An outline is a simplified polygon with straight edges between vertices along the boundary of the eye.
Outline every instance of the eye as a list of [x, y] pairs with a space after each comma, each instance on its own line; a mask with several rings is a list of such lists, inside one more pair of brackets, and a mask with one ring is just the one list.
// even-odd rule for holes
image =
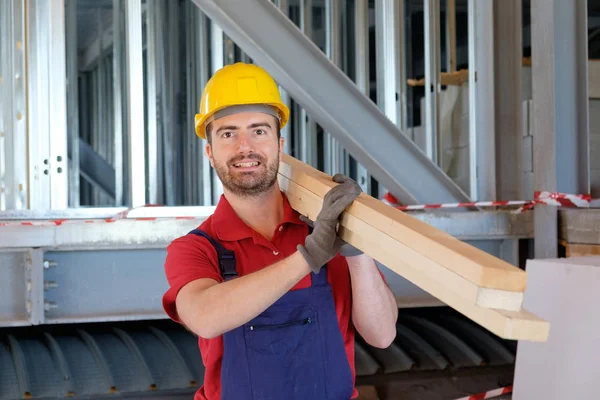
[[229, 138], [233, 136], [233, 133], [229, 131], [227, 131], [223, 133], [222, 137], [227, 138]]
[[257, 129], [259, 130], [256, 130], [256, 134], [260, 135], [265, 134], [266, 134], [265, 130], [261, 129]]

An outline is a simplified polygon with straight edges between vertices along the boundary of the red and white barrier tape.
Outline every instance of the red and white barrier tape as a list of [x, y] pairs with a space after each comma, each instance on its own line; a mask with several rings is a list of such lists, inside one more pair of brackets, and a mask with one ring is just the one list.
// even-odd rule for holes
[[517, 205], [521, 206], [515, 212], [522, 212], [531, 209], [537, 204], [542, 204], [567, 207], [589, 207], [591, 200], [591, 195], [568, 194], [544, 191], [537, 191], [534, 195], [534, 200], [496, 201], [465, 202], [455, 203], [417, 205], [400, 205], [398, 200], [388, 192], [383, 197], [382, 201], [389, 205], [403, 211], [410, 210], [440, 209], [445, 208], [476, 207], [492, 207]]
[[68, 218], [54, 219], [26, 220], [28, 221], [18, 220], [10, 220], [0, 221], [0, 227], [9, 226], [59, 226], [67, 224], [98, 224], [102, 223], [106, 224], [113, 223], [120, 221], [145, 221], [168, 220], [187, 220], [199, 218], [197, 215], [171, 216], [151, 216], [129, 217], [129, 215], [132, 211], [148, 207], [161, 207], [159, 206], [149, 204], [136, 208], [124, 210], [108, 218], [84, 219], [77, 218], [69, 219]]
[[150, 217], [128, 218], [114, 218], [92, 219], [60, 219], [42, 220], [20, 221], [0, 221], [0, 227], [9, 226], [57, 226], [69, 224], [83, 224], [114, 223], [120, 221], [145, 221], [166, 220], [186, 220], [195, 219], [198, 217], [192, 216], [180, 216], [176, 217]]
[[[531, 209], [537, 204], [543, 204], [567, 207], [589, 207], [591, 200], [591, 195], [577, 195], [543, 191], [535, 193], [534, 200], [506, 201], [492, 201], [470, 202], [438, 204], [414, 205], [400, 205], [398, 200], [388, 192], [383, 196], [382, 201], [386, 204], [403, 211], [408, 210], [443, 209], [448, 208], [471, 207], [492, 207], [518, 205], [522, 206], [515, 210], [516, 213]], [[200, 217], [196, 215], [156, 216], [150, 216], [130, 217], [129, 214], [136, 209], [131, 209], [125, 210], [109, 218], [85, 219], [72, 219], [30, 220], [29, 221], [15, 220], [0, 221], [0, 227], [7, 226], [59, 226], [65, 224], [81, 224], [104, 223], [112, 223], [123, 220], [134, 221], [179, 220], [194, 219]], [[139, 208], [152, 207], [162, 207], [149, 204]], [[191, 215], [195, 212], [187, 210]]]
[[489, 399], [500, 396], [506, 394], [512, 393], [513, 389], [513, 386], [504, 387], [495, 389], [479, 394], [462, 397], [455, 400], [478, 400]]

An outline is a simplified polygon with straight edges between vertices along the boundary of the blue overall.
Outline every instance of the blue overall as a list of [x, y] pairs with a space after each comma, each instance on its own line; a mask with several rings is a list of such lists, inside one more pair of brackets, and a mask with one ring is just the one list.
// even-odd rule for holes
[[[289, 291], [258, 316], [247, 323], [224, 334], [224, 350], [221, 373], [221, 400], [264, 400], [318, 400], [322, 399], [349, 400], [353, 392], [352, 375], [338, 323], [331, 286], [327, 278], [327, 264], [317, 274], [311, 273], [312, 283], [309, 288]], [[237, 276], [234, 254], [204, 232], [196, 229], [189, 233], [206, 237], [218, 251], [221, 274], [226, 281]]]

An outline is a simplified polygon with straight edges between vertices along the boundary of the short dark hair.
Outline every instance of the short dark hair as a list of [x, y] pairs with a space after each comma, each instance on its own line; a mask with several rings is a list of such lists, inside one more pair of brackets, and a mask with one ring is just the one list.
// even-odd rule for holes
[[[212, 121], [206, 125], [206, 139], [209, 145], [212, 145], [212, 140], [211, 136], [212, 132], [211, 129], [212, 125]], [[275, 118], [276, 122], [277, 139], [279, 140], [281, 136], [280, 122], [280, 118]]]

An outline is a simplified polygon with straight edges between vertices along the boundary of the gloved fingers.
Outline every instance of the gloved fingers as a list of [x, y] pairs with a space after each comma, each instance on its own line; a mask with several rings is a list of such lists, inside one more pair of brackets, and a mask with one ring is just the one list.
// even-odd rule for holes
[[352, 179], [347, 176], [343, 174], [337, 173], [339, 174], [335, 174], [332, 178], [333, 181], [340, 184], [346, 182], [346, 181]]
[[332, 188], [325, 194], [323, 204], [323, 208], [326, 208], [330, 206], [334, 203], [341, 197], [344, 195], [347, 190], [347, 185], [338, 185]]
[[356, 187], [356, 189], [361, 191], [362, 193], [362, 189], [355, 180], [345, 175], [341, 174], [338, 173], [333, 176], [332, 179], [334, 182], [342, 184], [346, 184], [351, 185]]
[[346, 201], [348, 200], [341, 200], [349, 196], [353, 197], [352, 201], [362, 193], [362, 190], [358, 184], [354, 181], [350, 179], [341, 184], [334, 187], [328, 191], [324, 198], [323, 209], [326, 209], [331, 207], [340, 200]]
[[[355, 199], [360, 195], [360, 192], [355, 190], [349, 190], [351, 191], [346, 191], [332, 204], [328, 207], [327, 212], [327, 219], [337, 219], [346, 208], [350, 206]], [[325, 217], [325, 215], [322, 216]]]
[[304, 215], [300, 215], [299, 218], [301, 221], [307, 223], [310, 227], [314, 227], [314, 221], [311, 220], [311, 219]]

